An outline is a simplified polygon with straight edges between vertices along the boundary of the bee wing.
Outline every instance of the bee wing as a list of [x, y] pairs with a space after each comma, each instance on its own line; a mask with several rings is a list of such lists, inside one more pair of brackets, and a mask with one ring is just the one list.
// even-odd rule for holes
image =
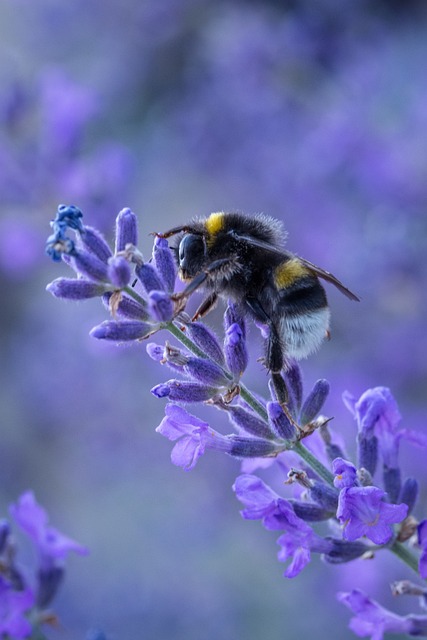
[[[305, 266], [319, 277], [334, 285], [339, 291], [352, 300], [359, 302], [360, 298], [343, 284], [343, 283], [331, 273], [322, 269], [311, 262], [299, 256], [294, 256]], [[250, 236], [244, 236], [239, 234], [235, 234], [237, 237], [253, 247], [257, 247], [288, 259], [292, 254], [284, 249], [282, 249], [262, 240], [259, 240]]]
[[[346, 287], [342, 282], [329, 272], [298, 256], [296, 256], [299, 261], [317, 276], [332, 284], [342, 293], [351, 300], [360, 301], [359, 297]], [[257, 247], [274, 254], [282, 256], [285, 258], [293, 256], [290, 253], [271, 244], [255, 238], [238, 234], [235, 234], [239, 239], [254, 247]]]
[[339, 280], [332, 274], [330, 272], [326, 271], [307, 260], [298, 256], [298, 258], [301, 262], [303, 264], [312, 271], [319, 277], [336, 286], [337, 289], [347, 297], [352, 300], [356, 301], [360, 301], [359, 297], [350, 290]]

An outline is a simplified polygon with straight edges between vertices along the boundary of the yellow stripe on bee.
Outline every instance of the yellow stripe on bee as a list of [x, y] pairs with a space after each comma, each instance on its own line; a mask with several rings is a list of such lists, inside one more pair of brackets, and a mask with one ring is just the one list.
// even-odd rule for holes
[[221, 231], [224, 225], [224, 219], [225, 215], [224, 212], [216, 212], [218, 213], [213, 213], [206, 219], [205, 226], [208, 233], [208, 242], [209, 240], [209, 236], [212, 240], [215, 236], [215, 235]]
[[296, 282], [299, 278], [310, 274], [309, 269], [304, 266], [297, 258], [293, 258], [284, 262], [283, 262], [276, 267], [274, 271], [274, 281], [278, 289], [287, 288]]

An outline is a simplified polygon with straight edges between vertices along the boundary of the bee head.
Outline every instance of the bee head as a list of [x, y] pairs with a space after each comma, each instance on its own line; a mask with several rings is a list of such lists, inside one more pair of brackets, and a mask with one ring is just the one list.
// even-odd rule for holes
[[179, 243], [178, 252], [178, 262], [180, 273], [180, 277], [184, 280], [190, 279], [197, 275], [202, 270], [206, 255], [206, 245], [204, 237], [196, 234], [188, 233], [183, 236]]

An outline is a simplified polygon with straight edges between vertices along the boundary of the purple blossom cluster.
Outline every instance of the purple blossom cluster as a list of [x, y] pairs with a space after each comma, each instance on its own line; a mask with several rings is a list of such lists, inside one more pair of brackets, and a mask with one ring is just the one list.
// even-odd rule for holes
[[74, 552], [80, 555], [86, 555], [89, 550], [48, 524], [47, 512], [38, 504], [33, 493], [29, 491], [20, 496], [17, 502], [10, 506], [10, 513], [15, 522], [31, 541], [37, 553], [38, 559], [37, 569], [31, 570], [21, 567], [17, 559], [17, 550], [9, 522], [3, 519], [0, 523], [0, 637], [17, 639], [33, 637], [41, 633], [40, 628], [45, 624], [55, 624], [56, 618], [48, 609], [53, 601], [64, 578], [64, 563], [69, 553]]
[[[137, 218], [129, 208], [123, 209], [117, 217], [114, 252], [98, 231], [83, 224], [81, 211], [77, 207], [61, 205], [51, 226], [53, 231], [47, 242], [47, 253], [56, 261], [63, 260], [77, 273], [75, 278], [59, 278], [46, 287], [55, 297], [73, 300], [100, 297], [113, 317], [91, 330], [94, 338], [118, 342], [143, 341], [162, 329], [168, 330], [182, 345], [148, 343], [146, 349], [149, 357], [172, 371], [172, 378], [155, 386], [151, 391], [155, 397], [167, 400], [165, 416], [156, 430], [173, 442], [172, 463], [190, 471], [208, 450], [222, 452], [242, 461], [242, 471], [234, 483], [235, 494], [244, 507], [241, 513], [245, 519], [259, 519], [265, 529], [279, 532], [279, 560], [288, 564], [284, 574], [288, 579], [297, 576], [317, 553], [329, 564], [346, 563], [387, 550], [392, 552], [423, 578], [427, 578], [427, 520], [418, 521], [413, 514], [418, 494], [418, 480], [402, 474], [399, 447], [402, 438], [420, 446], [427, 446], [425, 435], [400, 427], [401, 416], [396, 402], [388, 387], [370, 388], [357, 399], [347, 392], [343, 400], [357, 423], [356, 460], [346, 453], [346, 445], [339, 440], [330, 427], [330, 419], [321, 414], [329, 392], [327, 380], [318, 380], [304, 398], [301, 370], [295, 361], [281, 374], [288, 400], [284, 405], [275, 394], [276, 385], [270, 384], [270, 397], [264, 398], [254, 394], [244, 385], [243, 376], [248, 364], [245, 317], [237, 304], [229, 300], [224, 316], [224, 341], [202, 322], [192, 322], [173, 295], [176, 272], [175, 258], [165, 239], [156, 236], [152, 255], [146, 261], [137, 247]], [[339, 595], [339, 599], [356, 614], [350, 626], [358, 634], [381, 638], [384, 632], [394, 631], [417, 635], [427, 635], [427, 616], [399, 617], [384, 609], [359, 591]], [[186, 405], [196, 406], [201, 403], [226, 415], [232, 430], [227, 433], [189, 412]], [[283, 487], [273, 488], [257, 474], [265, 467], [273, 468], [286, 486], [292, 486], [293, 495], [284, 496]], [[420, 549], [417, 557], [407, 545]]]

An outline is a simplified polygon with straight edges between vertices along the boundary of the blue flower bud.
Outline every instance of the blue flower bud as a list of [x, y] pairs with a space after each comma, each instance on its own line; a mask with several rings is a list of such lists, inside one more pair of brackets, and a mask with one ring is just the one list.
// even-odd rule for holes
[[72, 254], [71, 264], [76, 271], [81, 274], [94, 281], [103, 282], [108, 282], [109, 278], [107, 264], [92, 253], [82, 250], [77, 250]]
[[172, 379], [164, 383], [157, 385], [150, 390], [152, 394], [159, 398], [167, 397], [169, 401], [174, 402], [192, 403], [193, 402], [203, 402], [209, 400], [218, 394], [218, 389], [201, 383], [176, 380]]
[[296, 437], [296, 430], [294, 424], [289, 419], [279, 402], [267, 402], [267, 411], [270, 425], [273, 431], [281, 438], [288, 440], [294, 440]]
[[233, 323], [226, 331], [226, 334], [224, 344], [224, 351], [227, 364], [230, 371], [236, 379], [240, 378], [247, 366], [248, 358], [245, 341], [245, 336], [241, 326], [237, 323]]
[[153, 259], [155, 267], [163, 282], [166, 290], [171, 293], [174, 289], [177, 271], [176, 270], [176, 263], [174, 257], [166, 239], [157, 237], [156, 236], [153, 248]]
[[83, 228], [82, 219], [83, 215], [80, 209], [74, 205], [66, 205], [62, 204], [58, 206], [57, 213], [55, 219], [52, 224], [53, 228], [55, 224], [73, 229], [80, 232]]
[[116, 287], [120, 289], [126, 287], [129, 283], [131, 279], [131, 270], [130, 266], [128, 262], [124, 257], [118, 256], [114, 256], [108, 259], [108, 275], [111, 283]]
[[74, 278], [70, 279], [61, 277], [54, 280], [54, 281], [47, 285], [46, 290], [50, 292], [54, 297], [72, 300], [82, 300], [100, 296], [106, 292], [107, 286], [99, 283], [81, 279]]
[[137, 245], [138, 241], [137, 220], [136, 215], [132, 212], [130, 208], [123, 208], [119, 213], [116, 219], [115, 250], [115, 254], [124, 250], [127, 244]]
[[70, 255], [75, 252], [75, 243], [69, 238], [59, 236], [56, 234], [52, 234], [54, 235], [49, 236], [46, 242], [45, 253], [55, 262], [60, 262], [64, 256]]
[[174, 308], [173, 303], [169, 295], [163, 291], [151, 290], [148, 296], [149, 308], [153, 319], [159, 322], [165, 322], [169, 321], [173, 318]]
[[321, 379], [315, 383], [313, 388], [307, 397], [302, 407], [300, 415], [300, 425], [306, 425], [313, 421], [322, 408], [329, 393], [330, 386], [327, 380]]
[[200, 322], [192, 322], [185, 325], [188, 335], [203, 352], [211, 359], [221, 365], [225, 364], [225, 361], [222, 348], [215, 334], [207, 326]]
[[419, 486], [417, 480], [410, 478], [406, 478], [402, 486], [398, 502], [402, 502], [408, 505], [408, 515], [412, 512], [416, 502], [418, 496]]
[[274, 439], [275, 435], [264, 421], [255, 414], [237, 405], [228, 405], [226, 408], [229, 417], [232, 423], [240, 430], [244, 431], [249, 434], [264, 439]]
[[271, 456], [272, 455], [279, 452], [276, 445], [270, 441], [257, 438], [247, 438], [240, 436], [231, 435], [229, 438], [232, 444], [230, 453], [233, 457], [244, 458], [250, 458]]
[[142, 284], [147, 294], [154, 290], [159, 291], [163, 291], [164, 287], [159, 275], [156, 270], [151, 264], [147, 263], [140, 263], [135, 268], [135, 272], [138, 278]]
[[105, 321], [93, 328], [90, 332], [90, 335], [95, 338], [100, 339], [122, 342], [136, 340], [144, 338], [151, 334], [155, 329], [154, 325], [136, 321], [124, 321], [120, 322], [112, 321]]

